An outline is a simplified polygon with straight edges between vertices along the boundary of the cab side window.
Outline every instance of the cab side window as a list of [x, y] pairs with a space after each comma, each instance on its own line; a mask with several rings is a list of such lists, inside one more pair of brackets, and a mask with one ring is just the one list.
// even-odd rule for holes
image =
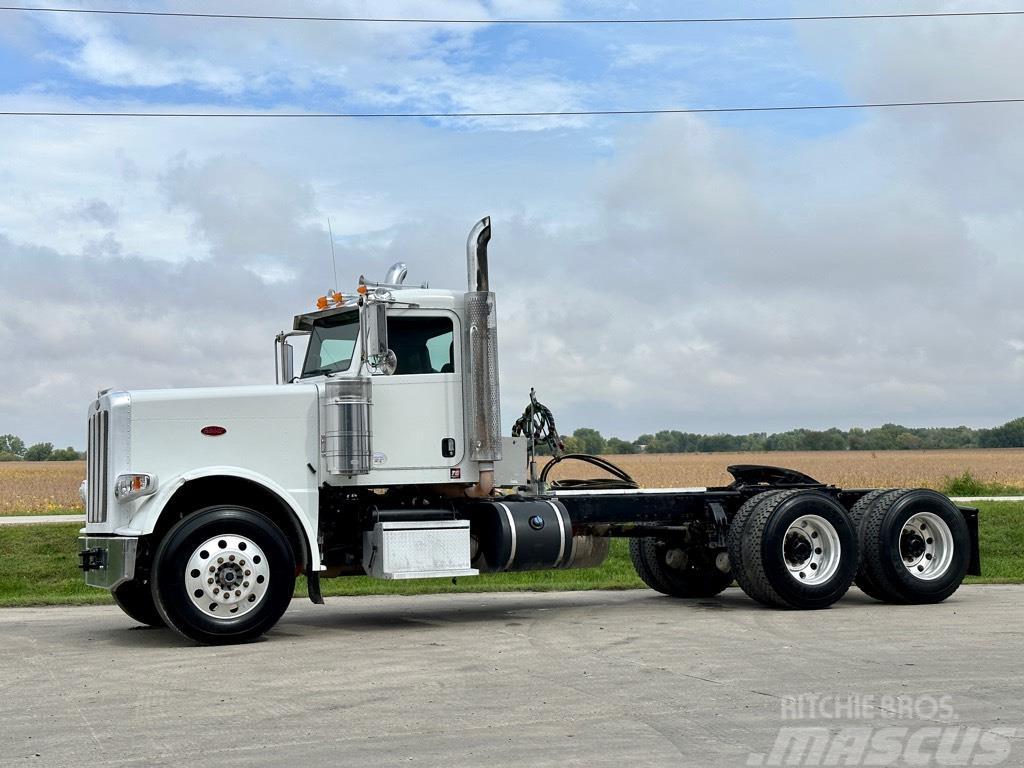
[[405, 317], [388, 316], [388, 340], [390, 349], [395, 352], [397, 359], [397, 367], [394, 375], [403, 375], [449, 373], [455, 372], [454, 357], [454, 330], [451, 318], [442, 316], [432, 317], [417, 316]]

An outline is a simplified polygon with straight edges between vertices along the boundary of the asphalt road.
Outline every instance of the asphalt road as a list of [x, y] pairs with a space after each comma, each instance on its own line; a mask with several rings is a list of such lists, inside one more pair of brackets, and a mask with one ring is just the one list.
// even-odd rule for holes
[[763, 609], [732, 588], [719, 599], [693, 603], [670, 600], [648, 591], [345, 598], [328, 599], [326, 607], [297, 600], [278, 626], [260, 642], [234, 647], [194, 647], [167, 630], [139, 628], [113, 607], [0, 609], [0, 765], [433, 766], [769, 766], [794, 755], [788, 729], [803, 729], [816, 739], [796, 764], [819, 765], [857, 734], [889, 736], [889, 766], [935, 757], [944, 737], [971, 744], [970, 758], [1017, 766], [1024, 763], [1024, 587], [976, 585], [938, 606], [890, 607], [853, 593], [830, 610], [798, 613]]

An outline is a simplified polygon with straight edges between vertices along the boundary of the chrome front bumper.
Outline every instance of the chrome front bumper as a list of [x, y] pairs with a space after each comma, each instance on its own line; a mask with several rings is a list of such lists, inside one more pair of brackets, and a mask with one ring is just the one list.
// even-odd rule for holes
[[84, 573], [85, 583], [90, 586], [109, 589], [113, 589], [121, 584], [134, 578], [138, 543], [138, 537], [94, 537], [87, 536], [79, 538], [80, 546], [79, 556], [81, 569]]

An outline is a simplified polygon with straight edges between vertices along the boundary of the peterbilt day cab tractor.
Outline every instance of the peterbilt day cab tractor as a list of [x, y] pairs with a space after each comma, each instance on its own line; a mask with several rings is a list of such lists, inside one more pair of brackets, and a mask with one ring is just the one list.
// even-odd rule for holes
[[[755, 601], [783, 609], [821, 609], [840, 599], [854, 582], [871, 597], [894, 603], [934, 603], [951, 596], [967, 573], [980, 573], [977, 512], [928, 489], [840, 489], [793, 470], [749, 465], [728, 467], [735, 481], [718, 488], [639, 488], [627, 475], [598, 457], [558, 455], [560, 445], [551, 412], [533, 398], [509, 438], [501, 436], [496, 311], [488, 273], [489, 218], [476, 223], [467, 242], [468, 290], [461, 292], [406, 286], [404, 264], [395, 265], [380, 284], [361, 278], [355, 295], [332, 292], [275, 339], [276, 385], [100, 393], [88, 410], [88, 456], [80, 562], [87, 584], [108, 589], [124, 612], [141, 623], [167, 626], [201, 643], [233, 643], [258, 637], [274, 626], [289, 604], [298, 574], [306, 574], [310, 599], [321, 604], [320, 579], [356, 575], [385, 579], [473, 577], [481, 573], [599, 566], [608, 554], [610, 537], [627, 537], [635, 571], [649, 587], [676, 598], [709, 598], [735, 581]], [[612, 471], [610, 479], [547, 482], [553, 464], [576, 458]], [[290, 337], [308, 336], [304, 362], [296, 375]], [[540, 474], [536, 471], [538, 446], [546, 441], [557, 454]]]

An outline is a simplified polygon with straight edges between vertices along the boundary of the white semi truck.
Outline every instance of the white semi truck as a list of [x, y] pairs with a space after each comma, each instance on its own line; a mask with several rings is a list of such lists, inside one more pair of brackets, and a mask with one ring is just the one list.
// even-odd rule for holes
[[[297, 576], [305, 573], [310, 599], [321, 604], [320, 579], [363, 574], [382, 579], [473, 577], [480, 573], [598, 566], [606, 557], [611, 537], [627, 537], [637, 574], [653, 589], [678, 598], [708, 598], [735, 581], [754, 599], [775, 607], [806, 609], [829, 607], [855, 582], [877, 600], [899, 603], [935, 603], [953, 594], [967, 573], [980, 573], [977, 513], [927, 489], [844, 490], [788, 469], [749, 465], [729, 467], [735, 482], [720, 488], [642, 489], [612, 466], [612, 480], [552, 481], [534, 470], [538, 442], [559, 446], [550, 412], [534, 400], [510, 437], [501, 436], [495, 300], [489, 284], [487, 250], [492, 227], [486, 217], [474, 226], [467, 245], [469, 290], [461, 292], [406, 286], [404, 265], [395, 265], [380, 284], [361, 279], [355, 295], [331, 293], [274, 340], [279, 384], [153, 391], [103, 391], [89, 407], [87, 478], [82, 487], [87, 522], [80, 539], [81, 566], [87, 584], [111, 590], [116, 603], [136, 621], [169, 627], [197, 642], [228, 643], [253, 639], [273, 627], [291, 601]], [[308, 336], [305, 360], [296, 375], [290, 336]]]

